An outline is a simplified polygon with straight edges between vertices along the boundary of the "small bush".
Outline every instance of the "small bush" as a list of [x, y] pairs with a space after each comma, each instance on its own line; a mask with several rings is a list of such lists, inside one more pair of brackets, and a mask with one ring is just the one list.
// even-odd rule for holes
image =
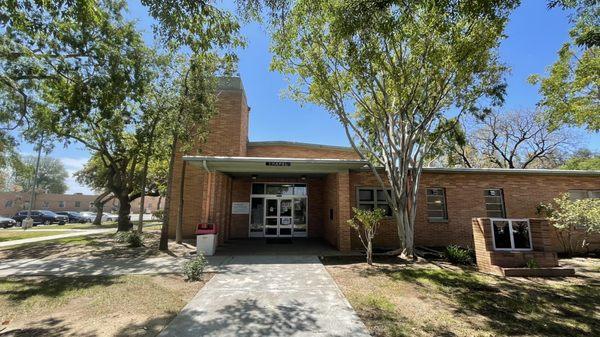
[[162, 221], [163, 219], [164, 221], [164, 210], [160, 209], [161, 210], [157, 210], [152, 213], [155, 218]]
[[526, 263], [526, 267], [530, 269], [538, 268], [539, 266], [537, 262], [533, 259], [528, 259]]
[[186, 262], [183, 267], [183, 271], [188, 281], [196, 281], [201, 280], [204, 272], [204, 268], [207, 266], [207, 261], [203, 255], [201, 253], [192, 259]]
[[139, 247], [143, 246], [143, 239], [142, 235], [135, 231], [128, 231], [124, 232], [118, 232], [115, 237], [115, 241], [119, 243], [126, 243], [131, 247]]
[[473, 264], [474, 260], [473, 255], [473, 251], [470, 249], [463, 248], [456, 245], [451, 245], [446, 247], [445, 255], [448, 261], [454, 264], [468, 265]]

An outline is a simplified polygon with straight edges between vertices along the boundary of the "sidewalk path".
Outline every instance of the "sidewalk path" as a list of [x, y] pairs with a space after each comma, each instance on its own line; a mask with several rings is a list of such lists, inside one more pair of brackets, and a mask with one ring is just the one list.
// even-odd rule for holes
[[[68, 229], [60, 231], [68, 233], [46, 236], [38, 237], [0, 242], [0, 248], [18, 245], [51, 240], [73, 237], [89, 235], [107, 233], [114, 232], [117, 230], [114, 228], [109, 228], [105, 229], [73, 230]], [[42, 229], [29, 229], [29, 231], [39, 232], [46, 231], [54, 231], [51, 229], [44, 230]]]
[[[182, 264], [187, 260], [186, 258], [167, 256], [162, 257], [144, 258], [64, 258], [42, 259], [11, 259], [1, 260], [0, 267], [0, 277], [21, 276], [76, 276], [95, 275], [110, 276], [115, 275], [138, 274], [182, 273]], [[207, 269], [208, 272], [218, 272], [220, 267], [229, 257], [208, 257], [210, 265]]]
[[365, 337], [370, 335], [329, 274], [316, 256], [235, 256], [226, 261], [220, 268], [220, 272], [207, 283], [173, 321], [162, 332], [158, 337], [225, 336], [253, 337], [258, 336], [346, 336]]

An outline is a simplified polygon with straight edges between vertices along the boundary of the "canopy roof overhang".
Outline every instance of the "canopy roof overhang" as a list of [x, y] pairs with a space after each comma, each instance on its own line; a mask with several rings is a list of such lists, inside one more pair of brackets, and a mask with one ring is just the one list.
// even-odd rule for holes
[[202, 156], [184, 156], [183, 160], [195, 166], [203, 169], [207, 171], [217, 171], [234, 175], [241, 174], [322, 174], [353, 170], [359, 170], [364, 169], [367, 164], [366, 161], [360, 160], [336, 159], [289, 158], [251, 157]]

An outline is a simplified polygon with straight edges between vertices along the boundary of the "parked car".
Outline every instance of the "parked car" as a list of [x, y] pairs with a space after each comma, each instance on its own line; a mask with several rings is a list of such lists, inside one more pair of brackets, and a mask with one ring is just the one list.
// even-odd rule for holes
[[5, 217], [0, 216], [0, 228], [7, 228], [12, 227], [16, 225], [16, 221], [13, 219]]
[[118, 216], [117, 214], [105, 213], [107, 212], [103, 213], [103, 220], [105, 215], [107, 219], [102, 221], [116, 221], [118, 220]]
[[85, 221], [87, 222], [92, 222], [95, 220], [96, 214], [97, 213], [86, 211], [78, 213], [87, 220]]
[[[51, 211], [45, 210], [31, 210], [31, 217], [33, 220], [34, 225], [44, 224], [45, 225], [49, 225], [55, 223], [60, 225], [64, 225], [68, 221], [68, 217], [64, 215], [59, 215]], [[28, 211], [20, 211], [12, 218], [20, 225], [26, 217], [27, 219]]]
[[59, 215], [63, 215], [68, 217], [68, 222], [71, 223], [78, 223], [91, 222], [91, 220], [88, 220], [88, 218], [82, 215], [78, 212], [70, 211], [61, 211], [57, 212], [54, 212]]

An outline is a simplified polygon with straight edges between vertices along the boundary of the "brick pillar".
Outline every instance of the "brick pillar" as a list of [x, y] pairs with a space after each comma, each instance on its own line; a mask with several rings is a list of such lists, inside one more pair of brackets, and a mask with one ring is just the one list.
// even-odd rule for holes
[[337, 224], [338, 228], [338, 249], [343, 252], [349, 252], [351, 249], [351, 230], [346, 221], [351, 218], [350, 189], [349, 175], [348, 171], [337, 172], [337, 177], [336, 181], [338, 197], [337, 200], [338, 216], [338, 220]]

